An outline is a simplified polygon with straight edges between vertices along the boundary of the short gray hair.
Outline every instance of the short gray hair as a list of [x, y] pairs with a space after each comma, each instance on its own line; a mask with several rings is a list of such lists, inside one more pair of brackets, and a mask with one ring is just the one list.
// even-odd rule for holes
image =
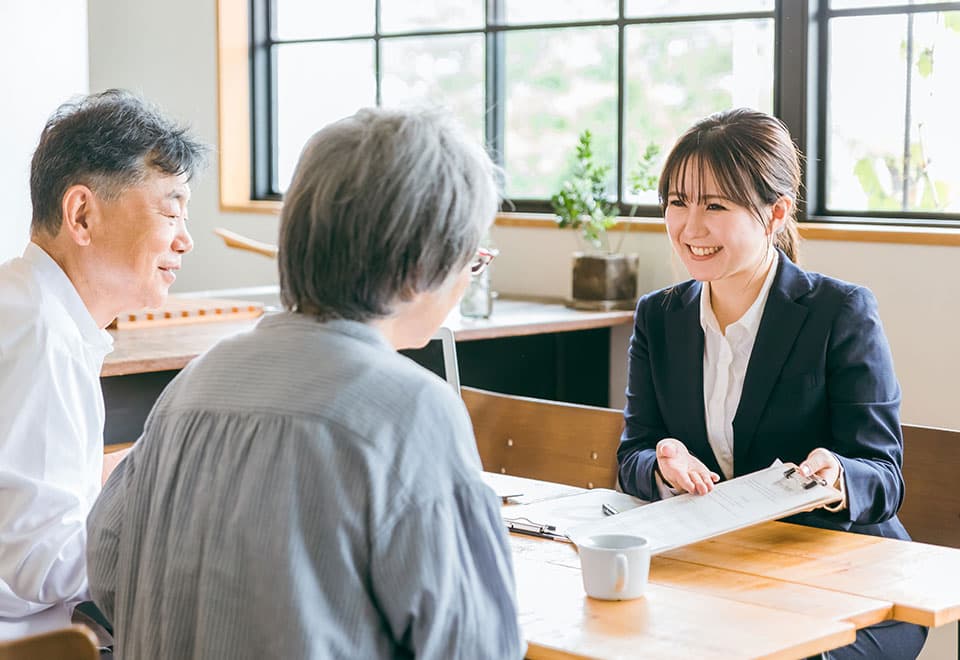
[[467, 137], [460, 126], [446, 113], [431, 109], [406, 110], [366, 108], [317, 132], [304, 147], [282, 207], [279, 246], [281, 300], [287, 309], [313, 314], [324, 320], [338, 318], [365, 322], [391, 315], [396, 304], [422, 292], [438, 289], [469, 262], [493, 220], [499, 203], [499, 171], [481, 145]]
[[30, 180], [33, 211], [31, 230], [35, 235], [44, 232], [56, 237], [62, 224], [61, 203], [66, 189], [77, 184], [86, 185], [105, 198], [114, 199], [125, 190], [142, 182], [151, 171], [175, 176], [186, 175], [188, 179], [205, 165], [208, 147], [193, 137], [187, 128], [164, 116], [156, 106], [125, 90], [111, 89], [62, 104], [47, 121], [32, 159]]

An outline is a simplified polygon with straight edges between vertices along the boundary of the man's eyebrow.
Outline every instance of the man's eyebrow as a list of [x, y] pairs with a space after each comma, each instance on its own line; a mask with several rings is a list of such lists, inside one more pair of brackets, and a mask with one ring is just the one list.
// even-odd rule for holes
[[185, 191], [179, 190], [172, 190], [166, 195], [165, 199], [171, 199], [179, 201], [187, 199], [187, 195]]

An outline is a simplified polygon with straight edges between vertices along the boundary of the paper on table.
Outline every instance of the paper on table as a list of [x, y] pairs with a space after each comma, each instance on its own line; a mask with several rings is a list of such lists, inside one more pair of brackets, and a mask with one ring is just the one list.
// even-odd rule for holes
[[838, 501], [843, 498], [839, 490], [801, 477], [794, 464], [784, 463], [717, 484], [711, 492], [705, 495], [685, 494], [652, 503], [617, 516], [576, 526], [568, 532], [574, 538], [600, 533], [624, 533], [644, 536], [650, 541], [652, 553], [658, 553], [759, 523], [784, 517]]
[[526, 504], [543, 500], [557, 498], [579, 493], [586, 490], [578, 487], [560, 484], [549, 484], [536, 480], [511, 475], [488, 472], [482, 472], [482, 477], [485, 483], [493, 489], [497, 496], [506, 501], [516, 504]]
[[621, 513], [642, 506], [646, 501], [609, 489], [597, 488], [572, 495], [523, 505], [507, 506], [502, 509], [502, 515], [508, 527], [512, 531], [566, 540], [567, 532], [575, 526], [607, 518], [614, 518], [619, 516], [607, 516], [603, 511], [604, 504]]

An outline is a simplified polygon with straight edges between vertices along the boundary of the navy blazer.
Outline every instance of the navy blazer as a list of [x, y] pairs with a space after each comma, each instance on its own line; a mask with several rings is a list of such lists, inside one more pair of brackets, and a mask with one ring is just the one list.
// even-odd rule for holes
[[[873, 294], [868, 289], [800, 269], [781, 253], [777, 272], [769, 294], [745, 376], [741, 399], [733, 423], [735, 476], [766, 468], [777, 458], [800, 464], [816, 446], [835, 452], [845, 471], [848, 508], [835, 514], [820, 510], [791, 517], [790, 521], [821, 527], [905, 539], [910, 538], [896, 516], [904, 496], [901, 468], [903, 442], [899, 415], [900, 390]], [[699, 317], [701, 283], [693, 280], [644, 296], [637, 304], [634, 332], [630, 341], [624, 431], [618, 451], [619, 477], [623, 491], [648, 500], [660, 499], [654, 478], [655, 446], [663, 437], [676, 437], [713, 472], [723, 475], [706, 436], [703, 381], [704, 336]]]

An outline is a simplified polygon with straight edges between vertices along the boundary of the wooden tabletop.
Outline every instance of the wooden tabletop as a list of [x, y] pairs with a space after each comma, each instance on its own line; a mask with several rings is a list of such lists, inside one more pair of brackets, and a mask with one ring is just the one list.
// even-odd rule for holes
[[[651, 561], [649, 594], [642, 599], [610, 604], [586, 598], [580, 580], [579, 559], [572, 544], [511, 534], [523, 626], [531, 646], [530, 657], [556, 658], [633, 656], [640, 649], [651, 657], [802, 657], [852, 642], [852, 631], [889, 618], [937, 627], [960, 619], [960, 550], [776, 522], [769, 522], [659, 555]], [[540, 483], [544, 493], [557, 493], [557, 485], [523, 478], [515, 486], [528, 499], [537, 500]], [[510, 490], [510, 477], [496, 474], [499, 489]]]
[[651, 583], [643, 597], [628, 601], [611, 602], [592, 599], [584, 594], [579, 570], [538, 560], [515, 558], [514, 563], [517, 584], [520, 624], [528, 644], [527, 659], [603, 658], [712, 659], [753, 658], [801, 658], [851, 643], [856, 638], [853, 624], [778, 610]]
[[[111, 376], [179, 369], [222, 339], [252, 328], [257, 320], [200, 323], [166, 327], [111, 330], [114, 340], [114, 350], [105, 360], [101, 376]], [[463, 319], [456, 310], [444, 323], [453, 330], [458, 341], [573, 331], [613, 326], [632, 322], [632, 311], [590, 312], [573, 310], [556, 301], [497, 299], [494, 304], [494, 312], [489, 319]]]
[[706, 566], [734, 569], [760, 577], [786, 581], [893, 602], [892, 619], [928, 626], [940, 626], [960, 620], [960, 550], [927, 544], [819, 529], [773, 521], [665, 553], [666, 557]]
[[[737, 570], [700, 565], [655, 555], [651, 561], [649, 583], [752, 605], [839, 622], [849, 622], [859, 629], [891, 618], [894, 607], [890, 601], [849, 594], [780, 579], [767, 578]], [[540, 561], [580, 571], [580, 564], [576, 549], [572, 544], [515, 534], [510, 536], [514, 560]]]
[[[853, 642], [856, 629], [888, 618], [892, 609], [891, 603], [770, 579], [763, 579], [733, 570], [707, 567], [656, 557], [652, 561], [648, 590], [644, 597], [632, 601], [606, 602], [588, 598], [583, 591], [578, 554], [572, 544], [515, 534], [511, 536], [521, 626], [529, 646], [527, 658], [614, 658], [643, 656], [661, 658], [802, 658]], [[504, 505], [509, 508], [514, 500], [533, 501], [579, 493], [582, 489], [498, 474], [484, 476], [498, 493], [523, 493]]]

